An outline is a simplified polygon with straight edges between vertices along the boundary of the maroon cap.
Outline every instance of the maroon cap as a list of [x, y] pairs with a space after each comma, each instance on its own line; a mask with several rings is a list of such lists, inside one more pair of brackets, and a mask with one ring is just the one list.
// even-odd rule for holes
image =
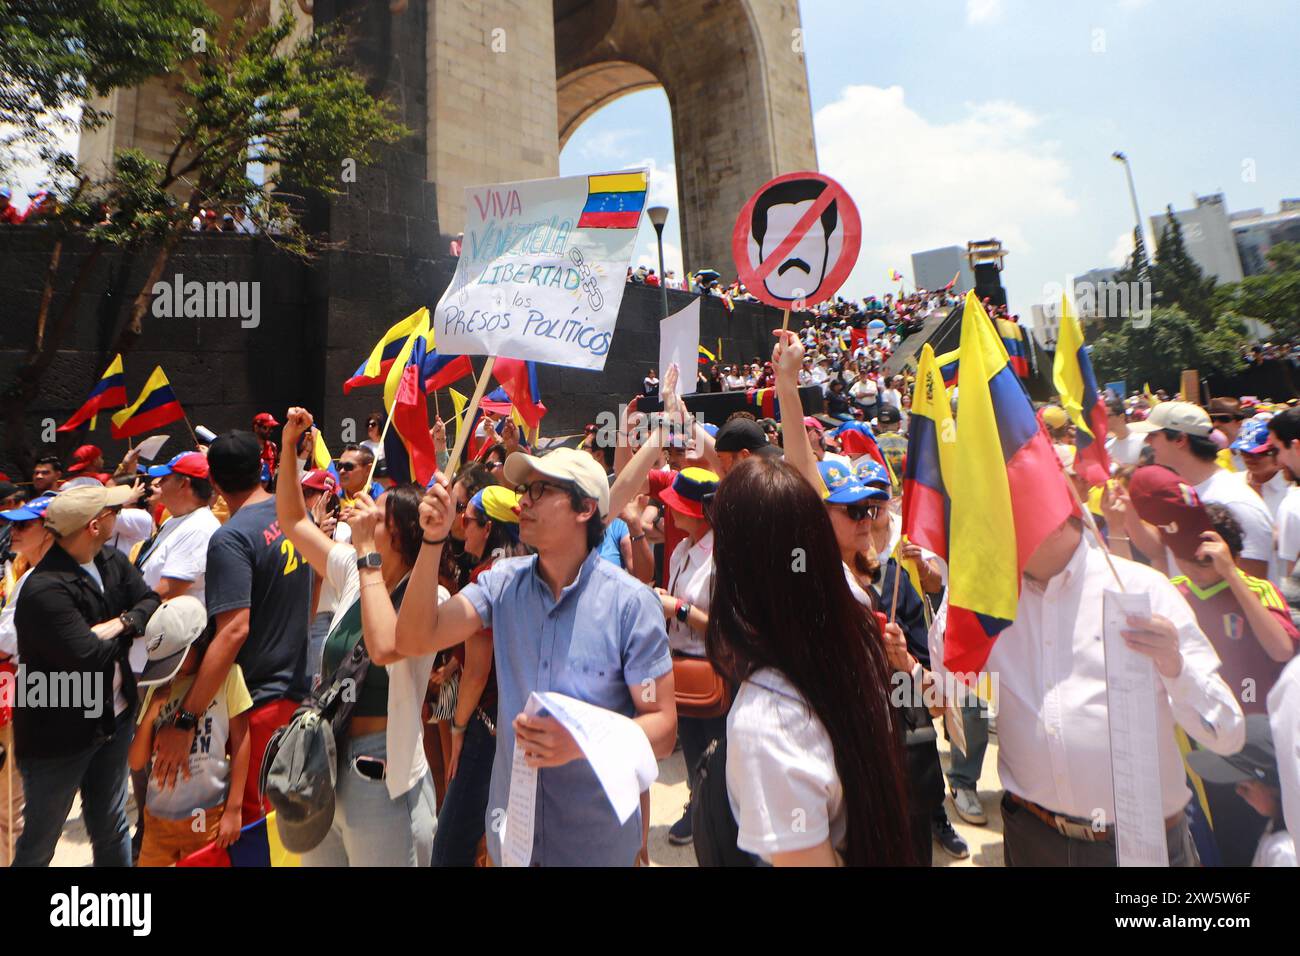
[[324, 492], [330, 492], [335, 490], [336, 484], [335, 477], [326, 469], [317, 469], [306, 473], [303, 477], [301, 483], [303, 487]]
[[281, 425], [270, 413], [263, 412], [256, 415], [252, 421], [255, 426], [264, 426], [273, 427]]
[[67, 474], [77, 474], [83, 472], [94, 462], [103, 455], [101, 451], [96, 445], [87, 444], [79, 447], [73, 452], [72, 461], [67, 470]]
[[1204, 532], [1213, 530], [1212, 523], [1194, 488], [1181, 480], [1177, 474], [1163, 466], [1153, 465], [1138, 468], [1131, 477], [1128, 489], [1129, 496], [1140, 518], [1158, 527], [1163, 542], [1178, 559], [1194, 560]]

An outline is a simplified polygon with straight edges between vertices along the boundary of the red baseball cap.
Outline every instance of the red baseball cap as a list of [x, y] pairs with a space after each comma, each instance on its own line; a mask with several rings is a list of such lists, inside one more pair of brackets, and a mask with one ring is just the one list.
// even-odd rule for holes
[[182, 453], [177, 455], [164, 465], [155, 466], [148, 469], [148, 476], [153, 477], [163, 477], [172, 473], [194, 478], [209, 479], [209, 467], [207, 459], [203, 453], [195, 451]]
[[327, 492], [335, 491], [336, 483], [335, 477], [327, 470], [323, 469], [308, 471], [303, 477], [301, 483], [304, 488]]
[[83, 472], [94, 462], [102, 456], [101, 450], [95, 445], [88, 444], [79, 447], [73, 452], [72, 461], [67, 470], [67, 474], [77, 474]]
[[1182, 481], [1176, 473], [1162, 466], [1152, 465], [1138, 468], [1131, 477], [1128, 489], [1130, 498], [1141, 519], [1157, 526], [1163, 542], [1178, 559], [1194, 560], [1204, 532], [1213, 530], [1212, 523], [1194, 488]]
[[263, 412], [256, 415], [253, 420], [253, 425], [268, 426], [272, 427], [281, 425], [271, 413]]

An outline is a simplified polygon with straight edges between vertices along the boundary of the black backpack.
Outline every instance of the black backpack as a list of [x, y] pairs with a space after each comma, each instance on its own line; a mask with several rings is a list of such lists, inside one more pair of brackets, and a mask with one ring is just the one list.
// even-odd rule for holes
[[725, 733], [710, 743], [700, 759], [696, 784], [692, 797], [692, 819], [693, 841], [697, 862], [700, 867], [752, 867], [760, 864], [759, 858], [737, 847], [738, 827], [731, 809], [726, 786], [726, 766], [727, 746]]

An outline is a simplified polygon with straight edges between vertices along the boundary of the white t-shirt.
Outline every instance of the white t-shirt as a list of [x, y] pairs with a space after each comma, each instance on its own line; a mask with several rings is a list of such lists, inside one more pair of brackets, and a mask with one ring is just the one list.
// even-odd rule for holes
[[1300, 556], [1300, 485], [1289, 489], [1279, 505], [1277, 517], [1277, 550], [1283, 571]]
[[1274, 747], [1279, 757], [1279, 772], [1283, 817], [1288, 831], [1294, 835], [1300, 832], [1300, 656], [1286, 665], [1267, 697], [1267, 710]]
[[154, 590], [163, 578], [192, 582], [188, 594], [205, 603], [205, 576], [208, 542], [214, 532], [220, 528], [220, 523], [209, 507], [202, 507], [181, 516], [173, 516], [163, 524], [148, 551], [144, 553], [140, 567], [145, 583]]
[[9, 663], [16, 665], [20, 662], [17, 653], [17, 635], [14, 620], [18, 599], [23, 585], [32, 572], [33, 568], [28, 568], [14, 583], [7, 596], [4, 605], [0, 609], [0, 654], [6, 655], [10, 658]]
[[881, 399], [884, 403], [895, 407], [901, 409], [901, 394], [899, 390], [891, 388], [886, 388], [881, 394]]
[[[714, 575], [713, 546], [713, 533], [710, 529], [694, 546], [688, 537], [683, 537], [678, 543], [669, 559], [668, 592], [675, 597], [708, 613]], [[696, 657], [707, 657], [704, 635], [674, 617], [667, 621], [668, 640], [672, 650]]]
[[773, 854], [814, 848], [829, 839], [836, 851], [844, 851], [847, 827], [842, 786], [836, 770], [832, 744], [823, 725], [798, 692], [780, 672], [765, 667], [742, 683], [727, 719], [726, 781], [730, 806], [738, 825], [738, 847], [769, 861]]
[[1296, 848], [1291, 834], [1285, 830], [1267, 832], [1261, 837], [1251, 863], [1251, 867], [1288, 867], [1293, 868], [1297, 866]]
[[877, 398], [879, 394], [879, 388], [876, 382], [869, 378], [868, 379], [855, 381], [850, 389], [850, 395], [855, 399], [859, 399], [865, 402], [870, 403], [874, 402]]
[[[225, 804], [228, 796], [230, 767], [227, 750], [231, 717], [250, 711], [253, 705], [240, 666], [236, 664], [230, 668], [223, 684], [199, 719], [188, 760], [189, 777], [179, 773], [174, 787], [163, 789], [150, 776], [146, 797], [146, 806], [153, 815], [172, 820], [188, 819], [194, 809], [211, 809]], [[167, 701], [154, 728], [164, 726], [179, 707], [195, 678], [179, 677], [172, 682]]]
[[147, 510], [125, 506], [117, 515], [114, 536], [106, 543], [129, 556], [131, 549], [138, 543], [147, 539], [153, 532], [153, 519]]
[[1261, 497], [1234, 475], [1222, 469], [1217, 469], [1211, 476], [1193, 487], [1203, 504], [1218, 504], [1226, 507], [1241, 526], [1243, 534], [1242, 558], [1267, 562], [1273, 550], [1273, 522]]
[[[321, 586], [317, 609], [317, 614], [327, 613], [331, 614], [331, 625], [333, 621], [332, 616], [338, 607], [338, 594], [328, 577], [322, 577]], [[339, 543], [350, 544], [352, 535], [350, 526], [340, 520], [336, 525], [332, 540]]]
[[1130, 431], [1125, 437], [1121, 439], [1112, 434], [1108, 434], [1106, 445], [1107, 452], [1113, 464], [1120, 465], [1137, 465], [1147, 434]]

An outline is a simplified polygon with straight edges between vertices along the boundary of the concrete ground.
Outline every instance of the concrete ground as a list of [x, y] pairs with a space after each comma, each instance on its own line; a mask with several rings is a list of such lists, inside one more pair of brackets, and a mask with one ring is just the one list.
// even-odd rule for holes
[[[988, 826], [971, 826], [958, 817], [949, 798], [946, 805], [954, 826], [970, 846], [971, 856], [964, 860], [955, 860], [934, 844], [934, 866], [1003, 866], [1001, 820], [997, 805], [1002, 795], [997, 774], [997, 738], [994, 734], [990, 739], [979, 784], [979, 792], [989, 819]], [[652, 866], [693, 867], [696, 863], [693, 848], [671, 846], [667, 840], [668, 829], [680, 817], [687, 795], [685, 765], [680, 750], [660, 763], [660, 776], [651, 788], [651, 823], [649, 845]], [[80, 803], [77, 799], [53, 860], [54, 866], [90, 866], [91, 850], [82, 822]], [[942, 763], [947, 767], [949, 751], [948, 744], [940, 735], [939, 745]], [[132, 802], [129, 811], [130, 819], [134, 820], [135, 810]]]

